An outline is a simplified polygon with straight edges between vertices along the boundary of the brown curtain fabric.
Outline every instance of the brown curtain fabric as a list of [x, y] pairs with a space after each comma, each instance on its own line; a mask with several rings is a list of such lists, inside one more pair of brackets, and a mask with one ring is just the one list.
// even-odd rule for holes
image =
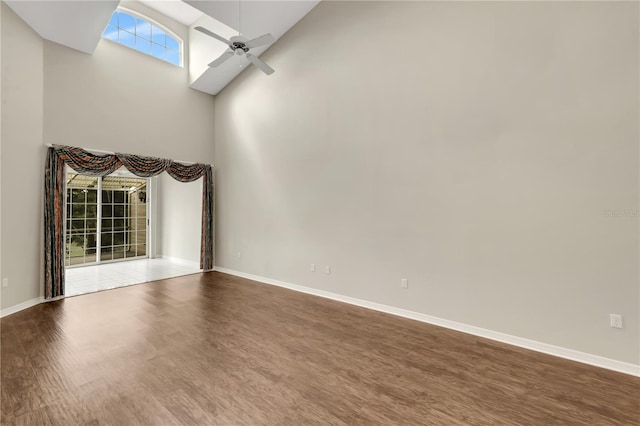
[[205, 179], [203, 183], [202, 212], [201, 239], [200, 268], [204, 270], [211, 270], [214, 266], [213, 262], [214, 258], [214, 227], [213, 214], [214, 210], [213, 177], [213, 171], [211, 166], [207, 165], [203, 171]]
[[80, 148], [56, 145], [48, 149], [47, 166], [45, 177], [45, 298], [48, 299], [64, 295], [63, 219], [64, 197], [64, 169], [65, 163], [79, 173], [95, 176], [105, 176], [124, 166], [131, 172], [140, 177], [153, 177], [165, 171], [175, 179], [181, 182], [191, 182], [203, 177], [203, 190], [200, 267], [205, 270], [213, 269], [213, 195], [213, 171], [210, 165], [200, 164], [186, 165], [171, 160], [118, 153], [111, 155], [95, 155]]
[[45, 298], [49, 299], [64, 294], [64, 286], [63, 229], [64, 185], [64, 161], [51, 147], [48, 151], [45, 175], [45, 209], [44, 213], [45, 227]]
[[[147, 157], [118, 153], [114, 154], [127, 169], [137, 176], [142, 177], [151, 177], [159, 174], [166, 170], [173, 162], [170, 160], [151, 157]], [[185, 167], [191, 167], [190, 165]]]
[[195, 164], [192, 166], [186, 166], [182, 164], [173, 162], [166, 170], [169, 175], [175, 179], [181, 182], [191, 182], [197, 180], [201, 176], [202, 176], [206, 173], [206, 169], [211, 167], [201, 164]]
[[55, 146], [48, 151], [52, 152], [56, 155], [65, 163], [79, 173], [94, 176], [104, 176], [112, 173], [122, 166], [122, 162], [117, 155], [98, 155], [90, 153], [80, 148], [63, 146]]

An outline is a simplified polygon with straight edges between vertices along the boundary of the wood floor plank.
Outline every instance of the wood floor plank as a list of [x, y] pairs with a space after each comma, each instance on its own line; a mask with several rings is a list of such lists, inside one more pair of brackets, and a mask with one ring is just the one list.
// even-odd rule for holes
[[31, 425], [149, 425], [327, 425], [640, 425], [640, 379], [426, 324], [219, 273], [211, 272], [86, 295], [40, 305], [1, 319], [0, 423]]

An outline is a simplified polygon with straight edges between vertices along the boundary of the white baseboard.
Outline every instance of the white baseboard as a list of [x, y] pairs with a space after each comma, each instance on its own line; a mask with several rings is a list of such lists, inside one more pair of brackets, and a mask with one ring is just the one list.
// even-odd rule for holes
[[482, 328], [407, 310], [377, 303], [290, 283], [219, 267], [215, 267], [214, 270], [220, 272], [252, 280], [330, 299], [370, 309], [443, 327], [527, 349], [623, 373], [640, 377], [640, 365], [632, 364], [579, 351], [515, 336]]
[[39, 304], [44, 302], [44, 300], [41, 296], [37, 298], [31, 299], [21, 303], [12, 306], [1, 310], [0, 313], [0, 318], [2, 318], [15, 313], [31, 307]]
[[170, 261], [170, 262], [190, 267], [193, 267], [199, 269], [200, 264], [197, 262], [191, 261], [184, 259], [173, 257], [161, 255], [159, 255], [154, 258], [161, 258], [161, 259]]

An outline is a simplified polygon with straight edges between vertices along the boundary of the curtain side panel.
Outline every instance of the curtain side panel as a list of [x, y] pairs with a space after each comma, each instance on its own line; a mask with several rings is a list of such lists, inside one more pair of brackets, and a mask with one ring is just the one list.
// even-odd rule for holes
[[44, 229], [45, 235], [45, 300], [64, 295], [64, 255], [63, 238], [64, 178], [64, 162], [56, 152], [54, 148], [48, 148], [45, 176], [45, 213], [44, 217], [45, 223]]
[[202, 219], [201, 242], [201, 251], [200, 268], [204, 270], [211, 270], [214, 266], [214, 232], [213, 219], [214, 212], [213, 195], [213, 171], [211, 166], [206, 166], [203, 185], [203, 202]]

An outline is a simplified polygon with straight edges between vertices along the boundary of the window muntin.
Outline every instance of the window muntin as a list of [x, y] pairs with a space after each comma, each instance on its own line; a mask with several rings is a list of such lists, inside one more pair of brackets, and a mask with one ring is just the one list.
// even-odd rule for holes
[[146, 54], [178, 66], [182, 65], [182, 44], [179, 39], [160, 26], [152, 22], [127, 11], [120, 10], [116, 10], [113, 14], [103, 34], [103, 38], [111, 40]]

